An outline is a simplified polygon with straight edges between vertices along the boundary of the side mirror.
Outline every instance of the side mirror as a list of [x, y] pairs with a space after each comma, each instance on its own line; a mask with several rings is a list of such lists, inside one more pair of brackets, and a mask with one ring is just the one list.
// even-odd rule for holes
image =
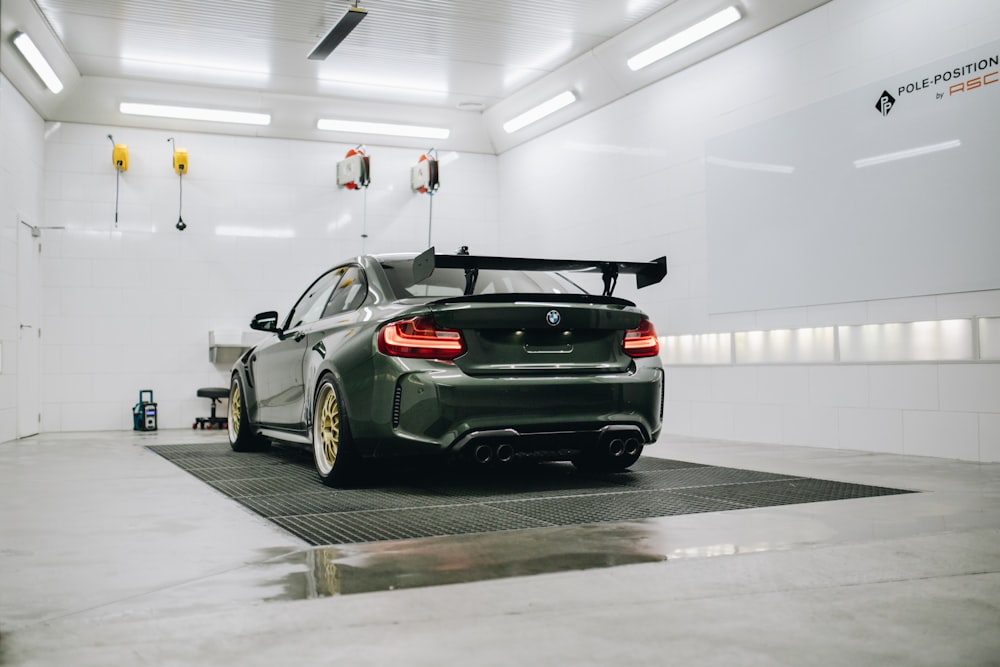
[[250, 329], [268, 332], [279, 332], [278, 323], [278, 315], [277, 311], [267, 311], [255, 315], [250, 324]]

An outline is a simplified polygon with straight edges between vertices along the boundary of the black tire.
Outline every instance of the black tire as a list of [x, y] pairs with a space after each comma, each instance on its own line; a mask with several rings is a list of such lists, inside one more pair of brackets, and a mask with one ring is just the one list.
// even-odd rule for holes
[[624, 471], [636, 463], [642, 454], [643, 446], [639, 445], [637, 450], [633, 453], [623, 453], [615, 457], [604, 451], [595, 451], [579, 457], [572, 460], [573, 465], [578, 469], [585, 472], [620, 472]]
[[341, 400], [342, 394], [337, 387], [332, 375], [326, 374], [321, 378], [314, 395], [312, 437], [315, 467], [320, 478], [327, 486], [336, 487], [348, 485], [356, 480], [358, 464], [358, 457], [352, 441], [347, 415]]
[[261, 451], [269, 448], [269, 442], [255, 433], [247, 412], [245, 394], [238, 374], [234, 374], [231, 382], [227, 420], [227, 427], [230, 445], [234, 451], [241, 452]]

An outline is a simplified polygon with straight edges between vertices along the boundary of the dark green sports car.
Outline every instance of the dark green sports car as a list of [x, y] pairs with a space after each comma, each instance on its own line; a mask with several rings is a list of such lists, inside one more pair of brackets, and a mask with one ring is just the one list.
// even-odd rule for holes
[[[635, 274], [639, 288], [656, 283], [666, 275], [666, 257], [649, 262], [586, 261], [474, 256], [464, 248], [456, 255], [435, 254], [433, 247], [418, 255], [360, 256], [322, 274], [299, 299], [281, 324], [275, 310], [256, 315], [250, 327], [273, 334], [242, 355], [233, 368], [228, 420], [229, 439], [235, 451], [257, 450], [275, 441], [311, 448], [320, 478], [329, 485], [349, 483], [361, 459], [413, 455], [451, 455], [494, 466], [518, 460], [568, 460], [583, 469], [614, 471], [630, 467], [660, 432], [663, 407], [663, 375], [653, 323], [631, 302], [611, 295], [620, 273]], [[603, 295], [588, 294], [564, 274], [574, 271], [600, 272], [604, 285]]]

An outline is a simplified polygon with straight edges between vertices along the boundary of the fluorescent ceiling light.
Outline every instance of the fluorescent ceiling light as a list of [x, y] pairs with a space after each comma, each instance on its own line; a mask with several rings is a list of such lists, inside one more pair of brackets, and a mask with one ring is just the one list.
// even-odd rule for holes
[[708, 36], [741, 19], [741, 13], [736, 6], [731, 6], [677, 33], [665, 40], [637, 54], [626, 61], [627, 66], [633, 71], [637, 71]]
[[437, 139], [447, 139], [451, 131], [447, 128], [371, 122], [334, 119], [320, 119], [317, 124], [317, 128], [321, 130], [384, 135], [407, 137]]
[[151, 104], [121, 102], [119, 111], [124, 114], [182, 119], [255, 125], [269, 125], [271, 120], [270, 114], [226, 110]]
[[569, 105], [576, 101], [576, 95], [571, 91], [564, 91], [564, 92], [521, 114], [509, 120], [503, 124], [503, 130], [509, 134], [517, 131], [528, 125], [537, 121]]
[[350, 7], [348, 11], [321, 41], [317, 45], [309, 55], [308, 60], [325, 60], [333, 51], [353, 30], [367, 14], [367, 10], [360, 7]]
[[46, 86], [52, 93], [57, 94], [63, 90], [63, 84], [51, 66], [27, 34], [20, 32], [15, 32], [13, 38], [13, 43]]
[[854, 166], [859, 169], [898, 160], [907, 159], [954, 148], [961, 147], [961, 140], [952, 140], [936, 144], [918, 147], [910, 149], [859, 159], [854, 161]]

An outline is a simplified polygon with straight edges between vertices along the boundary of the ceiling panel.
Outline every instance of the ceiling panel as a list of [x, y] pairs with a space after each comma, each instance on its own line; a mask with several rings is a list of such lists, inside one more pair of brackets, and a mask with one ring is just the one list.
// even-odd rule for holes
[[[554, 89], [577, 86], [576, 116], [650, 82], [649, 73], [632, 81], [610, 72], [594, 55], [616, 43], [616, 50], [631, 50], [629, 35], [666, 30], [673, 15], [692, 15], [725, 1], [756, 13], [758, 0], [361, 0], [369, 14], [327, 60], [319, 62], [306, 59], [313, 47], [353, 4], [349, 0], [3, 0], [3, 53], [10, 53], [9, 35], [26, 24], [47, 24], [46, 49], [74, 82], [59, 98], [43, 91], [19, 70], [25, 69], [19, 56], [4, 58], [0, 65], [47, 120], [79, 121], [100, 118], [107, 124], [134, 124], [146, 127], [157, 121], [131, 119], [113, 111], [121, 100], [184, 104], [186, 100], [216, 100], [219, 107], [240, 100], [256, 100], [253, 107], [289, 119], [299, 114], [300, 128], [290, 123], [260, 131], [261, 135], [316, 138], [315, 118], [349, 109], [361, 119], [392, 116], [390, 105], [395, 105], [397, 122], [426, 115], [436, 108], [441, 119], [472, 112], [482, 128], [474, 150], [501, 148], [489, 123], [501, 123], [500, 113], [481, 113], [502, 105], [504, 112]], [[767, 0], [768, 14], [757, 22], [754, 34], [822, 4], [827, 0]], [[749, 37], [734, 32], [732, 39], [719, 39], [713, 53]], [[503, 149], [524, 140], [505, 137]], [[471, 124], [462, 120], [463, 136]], [[586, 91], [602, 91], [588, 99]]]

